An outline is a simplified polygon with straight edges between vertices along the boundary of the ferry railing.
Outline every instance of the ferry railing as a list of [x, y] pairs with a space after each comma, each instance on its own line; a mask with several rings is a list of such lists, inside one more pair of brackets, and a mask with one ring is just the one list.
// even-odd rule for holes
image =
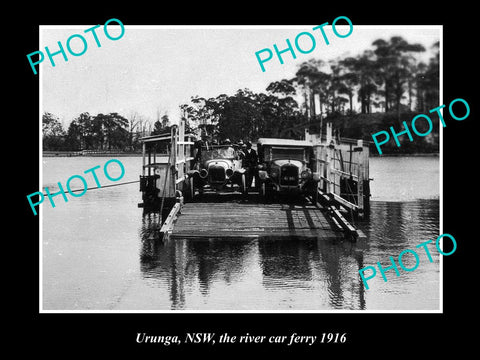
[[334, 201], [362, 216], [364, 213], [368, 204], [370, 194], [368, 190], [369, 172], [369, 147], [364, 145], [362, 140], [357, 140], [356, 147], [352, 142], [344, 143], [339, 143], [331, 138], [329, 143], [324, 143], [314, 144], [315, 170], [319, 175], [319, 190], [331, 197]]

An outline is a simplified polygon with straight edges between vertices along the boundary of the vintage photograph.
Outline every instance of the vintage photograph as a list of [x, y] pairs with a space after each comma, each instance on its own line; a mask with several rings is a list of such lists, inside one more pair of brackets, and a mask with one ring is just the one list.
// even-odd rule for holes
[[[40, 26], [39, 56], [28, 59], [39, 77], [40, 109], [40, 182], [38, 192], [27, 196], [32, 212], [40, 221], [39, 308], [46, 312], [442, 312], [442, 254], [435, 241], [441, 236], [442, 123], [435, 109], [445, 104], [442, 94], [442, 26], [379, 26], [353, 25], [343, 16], [326, 25], [246, 25], [146, 26], [122, 24], [120, 20], [97, 26]], [[461, 101], [453, 107], [458, 117], [464, 116]]]

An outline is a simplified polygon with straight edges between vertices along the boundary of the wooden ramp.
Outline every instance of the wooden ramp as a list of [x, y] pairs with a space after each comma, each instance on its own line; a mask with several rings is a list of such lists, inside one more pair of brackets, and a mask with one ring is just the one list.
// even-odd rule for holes
[[244, 238], [271, 239], [332, 239], [343, 238], [343, 232], [335, 229], [327, 218], [323, 210], [318, 208], [307, 202], [263, 204], [251, 201], [206, 201], [186, 203], [177, 218], [170, 235], [170, 239], [240, 239]]

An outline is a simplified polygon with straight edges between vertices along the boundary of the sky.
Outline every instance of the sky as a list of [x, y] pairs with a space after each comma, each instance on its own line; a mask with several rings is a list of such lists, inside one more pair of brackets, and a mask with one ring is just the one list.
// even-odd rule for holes
[[[61, 55], [53, 56], [56, 66], [52, 67], [46, 55], [40, 66], [40, 113], [49, 112], [57, 116], [66, 129], [71, 121], [84, 111], [92, 114], [116, 112], [128, 118], [135, 113], [153, 121], [167, 112], [172, 123], [176, 123], [180, 115], [179, 105], [187, 103], [192, 96], [215, 97], [221, 94], [233, 95], [238, 89], [247, 88], [255, 92], [264, 92], [269, 83], [293, 77], [302, 62], [314, 58], [325, 60], [354, 56], [372, 48], [372, 42], [380, 38], [387, 40], [392, 36], [401, 36], [410, 42], [423, 44], [427, 50], [421, 57], [426, 62], [432, 55], [430, 49], [433, 43], [441, 39], [442, 26], [354, 26], [351, 35], [345, 38], [334, 36], [330, 25], [324, 28], [330, 44], [325, 44], [318, 30], [311, 30], [315, 25], [271, 26], [130, 26], [126, 23], [124, 35], [116, 41], [107, 38], [101, 25], [96, 31], [101, 47], [97, 47], [92, 34], [83, 32], [94, 25], [76, 26], [40, 26], [39, 50], [45, 52], [46, 45], [52, 53], [59, 50], [57, 42], [61, 41], [66, 51], [67, 38], [75, 34], [83, 34], [88, 44], [84, 54], [76, 57], [67, 52], [68, 62]], [[284, 65], [280, 64], [276, 56], [264, 64], [266, 71], [262, 72], [254, 52], [267, 48], [273, 49], [273, 43], [280, 49], [286, 48], [287, 37], [293, 45], [296, 35], [305, 31], [311, 33], [316, 38], [316, 46], [310, 54], [302, 54], [295, 49], [297, 58], [293, 59], [289, 52], [284, 54]], [[80, 38], [72, 38], [70, 45], [74, 52], [80, 53], [83, 48]], [[112, 37], [120, 36], [120, 27], [109, 24], [108, 29]], [[348, 25], [342, 26], [336, 25], [339, 34], [348, 34]], [[301, 36], [306, 41], [300, 45], [307, 49], [310, 45], [306, 36]]]

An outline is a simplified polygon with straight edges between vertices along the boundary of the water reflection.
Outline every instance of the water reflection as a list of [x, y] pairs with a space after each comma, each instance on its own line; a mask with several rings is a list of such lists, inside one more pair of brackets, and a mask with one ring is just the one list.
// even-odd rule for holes
[[264, 288], [276, 289], [282, 287], [292, 290], [305, 289], [328, 302], [328, 308], [346, 308], [365, 309], [364, 289], [362, 285], [352, 274], [357, 272], [363, 265], [363, 255], [361, 251], [357, 251], [355, 245], [347, 241], [304, 240], [300, 241], [292, 240], [275, 241], [258, 241]]
[[439, 200], [431, 199], [425, 200], [421, 200], [406, 202], [388, 202], [378, 201], [372, 202], [369, 220], [355, 224], [364, 231], [368, 239], [368, 245], [376, 247], [380, 250], [385, 251], [390, 251], [393, 249], [401, 249], [400, 252], [409, 247], [414, 246], [428, 239], [439, 235]]
[[206, 295], [213, 281], [220, 280], [228, 285], [237, 280], [246, 270], [246, 263], [254, 242], [252, 241], [228, 241], [209, 240], [205, 241], [183, 241], [187, 246], [187, 253], [190, 265], [190, 271], [188, 275], [192, 276], [197, 276], [202, 294]]
[[189, 240], [163, 241], [159, 239], [158, 234], [159, 226], [157, 222], [159, 214], [144, 214], [141, 231], [140, 269], [145, 279], [156, 280], [161, 287], [165, 279], [169, 290], [172, 309], [183, 309], [185, 304], [185, 295], [189, 288], [198, 285], [199, 290], [202, 295], [208, 295], [212, 283], [221, 282], [227, 285], [238, 280], [246, 270], [246, 262], [256, 241], [248, 240], [236, 240], [232, 241], [203, 239], [199, 240]]
[[204, 297], [208, 296], [212, 286], [221, 286], [225, 291], [224, 296], [235, 296], [235, 294], [226, 294], [230, 285], [249, 281], [251, 277], [248, 273], [260, 273], [261, 278], [259, 282], [271, 301], [270, 306], [275, 305], [276, 297], [283, 297], [285, 292], [294, 297], [308, 295], [316, 297], [313, 303], [323, 308], [340, 308], [365, 309], [364, 287], [356, 275], [358, 270], [363, 267], [363, 254], [356, 246], [347, 241], [303, 240], [238, 240], [216, 239], [163, 241], [158, 238], [158, 214], [146, 214], [143, 218], [141, 232], [140, 267], [144, 280], [156, 287], [168, 287], [171, 309], [184, 309], [189, 295], [197, 291]]
[[288, 286], [288, 282], [294, 280], [299, 280], [304, 281], [303, 286], [307, 286], [307, 283], [313, 279], [311, 264], [311, 257], [315, 255], [316, 244], [312, 241], [307, 241], [285, 240], [278, 241], [272, 240], [266, 240], [259, 243], [260, 264], [263, 276], [263, 283], [265, 287], [275, 287], [281, 284]]
[[361, 244], [357, 245], [347, 241], [342, 242], [318, 242], [319, 246], [320, 261], [317, 264], [323, 271], [325, 275], [328, 294], [329, 294], [329, 303], [332, 308], [365, 309], [364, 287], [358, 276], [358, 270], [363, 268], [363, 253]]
[[[140, 267], [143, 279], [153, 287], [168, 290], [171, 309], [192, 309], [191, 303], [198, 304], [204, 299], [214, 309], [221, 309], [224, 299], [240, 296], [232, 290], [235, 286], [254, 288], [257, 299], [249, 299], [254, 309], [286, 307], [300, 309], [368, 309], [369, 298], [377, 302], [383, 295], [386, 307], [396, 308], [395, 299], [390, 297], [389, 293], [411, 293], [412, 279], [394, 283], [390, 281], [383, 287], [377, 286], [377, 291], [366, 292], [357, 270], [386, 260], [391, 255], [396, 255], [408, 248], [413, 248], [422, 241], [437, 235], [439, 230], [439, 200], [420, 200], [409, 202], [372, 202], [369, 219], [355, 224], [366, 233], [367, 239], [356, 243], [336, 240], [275, 240], [271, 239], [253, 240], [230, 240], [226, 239], [180, 240], [163, 242], [158, 238], [159, 214], [145, 214], [142, 219], [140, 257]], [[420, 281], [432, 283], [438, 282], [438, 267], [422, 274]], [[419, 294], [421, 301], [428, 301], [429, 295]], [[438, 256], [433, 260], [438, 266]]]

